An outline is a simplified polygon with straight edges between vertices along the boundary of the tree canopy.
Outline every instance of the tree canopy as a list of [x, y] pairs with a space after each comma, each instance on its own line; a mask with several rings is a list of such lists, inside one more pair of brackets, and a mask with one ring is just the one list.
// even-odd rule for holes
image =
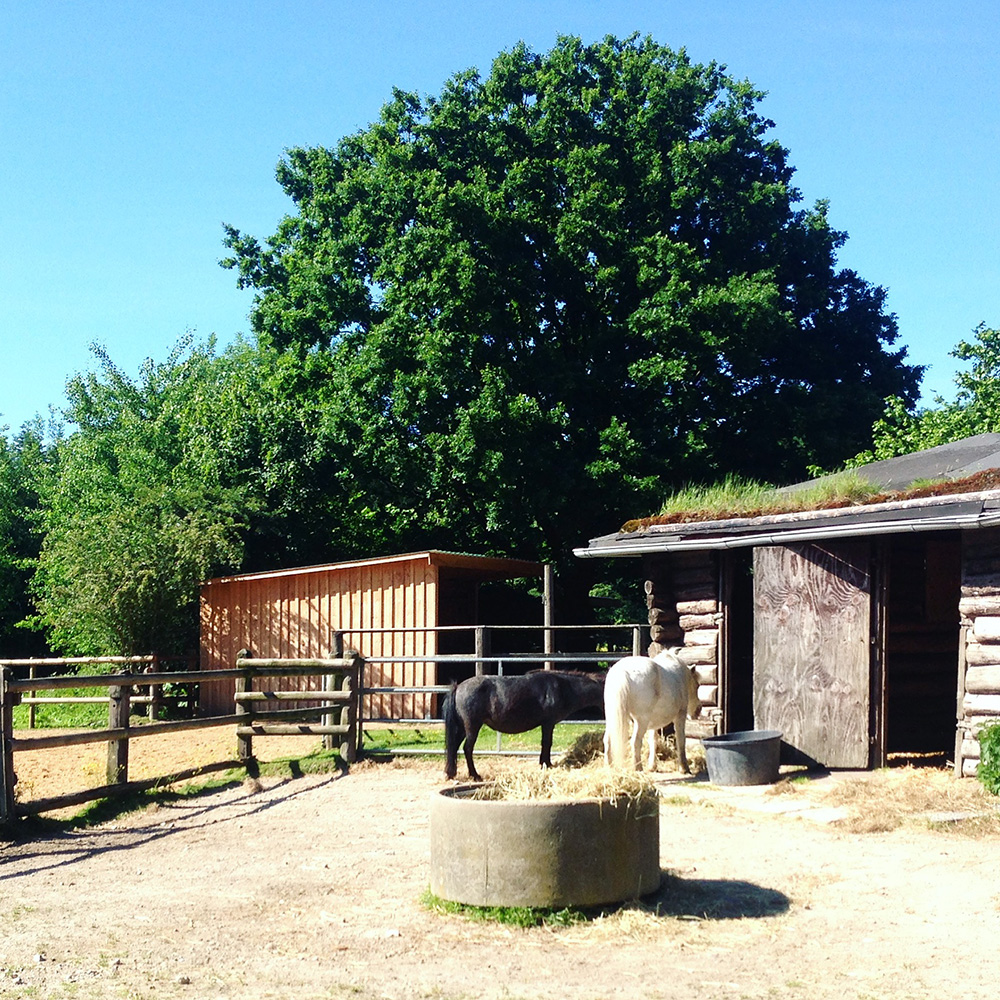
[[866, 444], [886, 396], [915, 400], [921, 369], [908, 365], [882, 289], [835, 265], [844, 236], [828, 224], [826, 204], [801, 209], [788, 156], [757, 109], [763, 94], [715, 64], [701, 65], [648, 39], [632, 38], [587, 45], [567, 37], [542, 56], [521, 45], [498, 56], [486, 78], [471, 70], [449, 79], [438, 97], [396, 91], [376, 123], [330, 148], [291, 148], [276, 173], [296, 209], [264, 243], [229, 226], [226, 240], [240, 285], [256, 290], [252, 326], [262, 340], [284, 351], [331, 353], [340, 405], [337, 434], [351, 437], [358, 503], [392, 518], [405, 533], [417, 525], [461, 544], [559, 559], [583, 540], [653, 506], [671, 486], [734, 472], [774, 480], [798, 477], [808, 464], [837, 463]]
[[68, 418], [79, 427], [58, 446], [58, 470], [41, 494], [43, 540], [32, 585], [37, 609], [36, 624], [44, 628], [54, 649], [77, 655], [133, 654], [150, 652], [189, 653], [196, 635], [198, 585], [214, 567], [239, 564], [244, 496], [222, 484], [212, 465], [198, 467], [199, 452], [192, 445], [191, 415], [200, 396], [211, 386], [214, 367], [211, 351], [197, 350], [182, 358], [185, 342], [163, 363], [146, 362], [136, 380], [125, 375], [98, 349], [103, 372], [80, 375], [70, 381]]
[[[589, 45], [564, 37], [545, 55], [520, 45], [497, 56], [488, 75], [460, 72], [434, 97], [395, 91], [375, 124], [329, 148], [291, 148], [276, 173], [295, 208], [265, 242], [227, 226], [228, 265], [254, 294], [252, 344], [239, 340], [221, 353], [186, 338], [164, 363], [147, 362], [133, 380], [99, 350], [100, 371], [72, 379], [67, 420], [75, 427], [40, 465], [0, 452], [0, 527], [13, 523], [21, 541], [0, 540], [0, 604], [16, 595], [34, 558], [35, 619], [54, 647], [66, 653], [186, 651], [195, 635], [197, 583], [222, 569], [255, 570], [425, 548], [444, 548], [551, 561], [560, 565], [567, 618], [583, 622], [595, 562], [572, 559], [571, 548], [657, 506], [674, 487], [735, 473], [774, 481], [799, 479], [809, 465], [833, 466], [868, 445], [887, 396], [912, 409], [922, 370], [907, 363], [883, 289], [836, 265], [845, 236], [830, 226], [824, 201], [805, 209], [786, 152], [759, 111], [762, 93], [724, 72], [637, 36]], [[34, 495], [42, 513], [25, 520], [9, 513]]]
[[951, 353], [952, 357], [969, 364], [968, 369], [958, 371], [955, 376], [956, 395], [949, 401], [940, 396], [935, 397], [933, 405], [914, 410], [905, 400], [895, 396], [887, 399], [883, 413], [874, 425], [872, 447], [861, 452], [848, 463], [853, 467], [933, 447], [978, 434], [1000, 432], [1000, 331], [980, 323], [973, 332], [973, 340], [961, 340]]

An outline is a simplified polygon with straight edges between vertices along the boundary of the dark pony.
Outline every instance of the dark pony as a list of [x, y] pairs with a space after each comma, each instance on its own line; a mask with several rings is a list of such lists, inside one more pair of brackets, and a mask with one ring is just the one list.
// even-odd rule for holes
[[603, 705], [604, 675], [564, 671], [536, 670], [520, 676], [478, 675], [453, 684], [443, 707], [446, 750], [446, 778], [456, 777], [458, 749], [464, 738], [464, 751], [470, 779], [481, 780], [473, 761], [473, 750], [481, 728], [485, 724], [502, 733], [518, 733], [541, 727], [541, 744], [540, 765], [551, 766], [550, 755], [554, 726], [576, 711], [584, 708]]

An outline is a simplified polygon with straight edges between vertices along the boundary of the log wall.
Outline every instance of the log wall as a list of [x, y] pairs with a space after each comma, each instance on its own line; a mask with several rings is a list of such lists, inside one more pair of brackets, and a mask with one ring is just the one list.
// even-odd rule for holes
[[649, 617], [651, 641], [647, 655], [654, 656], [665, 649], [680, 647], [679, 657], [696, 671], [700, 709], [698, 718], [688, 728], [692, 737], [714, 735], [719, 732], [722, 713], [720, 696], [719, 657], [722, 616], [718, 591], [718, 571], [715, 554], [707, 551], [648, 558], [645, 565], [645, 591]]
[[961, 645], [960, 682], [958, 705], [958, 729], [956, 743], [956, 769], [964, 776], [975, 776], [980, 756], [978, 733], [984, 724], [1000, 721], [1000, 528], [965, 532], [963, 540], [963, 566], [961, 596], [959, 608], [964, 640]]

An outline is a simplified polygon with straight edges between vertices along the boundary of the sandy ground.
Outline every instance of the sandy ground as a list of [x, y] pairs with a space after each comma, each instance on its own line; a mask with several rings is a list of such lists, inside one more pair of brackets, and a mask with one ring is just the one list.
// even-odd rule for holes
[[[429, 878], [428, 798], [443, 784], [439, 760], [356, 764], [348, 774], [250, 781], [210, 794], [149, 808], [100, 827], [0, 844], [0, 997], [111, 998], [318, 997], [567, 1000], [636, 997], [892, 1000], [993, 995], [997, 979], [1000, 930], [1000, 838], [994, 833], [969, 838], [951, 813], [933, 828], [921, 817], [887, 832], [849, 833], [840, 776], [774, 789], [721, 789], [672, 774], [660, 777], [662, 890], [654, 897], [579, 925], [523, 930], [432, 911], [421, 901]], [[132, 773], [229, 755], [231, 737], [209, 731], [199, 736], [137, 741]], [[25, 792], [50, 796], [59, 781], [99, 775], [104, 755], [88, 761], [80, 748], [35, 760], [17, 755]], [[261, 758], [302, 752], [315, 741], [296, 739], [256, 748]], [[483, 773], [530, 762], [506, 765], [484, 758]]]

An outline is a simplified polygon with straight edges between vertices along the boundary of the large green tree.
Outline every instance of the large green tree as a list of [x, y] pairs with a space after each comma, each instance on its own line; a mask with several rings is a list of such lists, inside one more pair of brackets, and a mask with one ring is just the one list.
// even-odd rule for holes
[[907, 400], [894, 396], [886, 400], [884, 412], [874, 424], [872, 447], [861, 452], [848, 464], [857, 466], [937, 446], [977, 434], [1000, 432], [1000, 331], [981, 323], [974, 329], [972, 340], [961, 340], [950, 354], [969, 365], [957, 372], [954, 379], [956, 390], [953, 400], [935, 396], [932, 405], [915, 409]]
[[256, 290], [252, 327], [264, 342], [282, 349], [332, 355], [337, 437], [351, 450], [353, 491], [343, 497], [345, 517], [389, 520], [396, 536], [563, 560], [572, 546], [652, 507], [672, 485], [734, 471], [775, 480], [797, 477], [808, 464], [834, 464], [866, 444], [886, 396], [915, 399], [921, 369], [907, 365], [883, 291], [835, 264], [844, 235], [830, 228], [824, 203], [802, 209], [787, 154], [758, 110], [762, 94], [715, 64], [701, 65], [646, 38], [588, 44], [564, 37], [544, 56], [520, 46], [497, 57], [488, 76], [461, 72], [430, 98], [396, 91], [373, 126], [328, 148], [291, 149], [276, 174], [296, 208], [265, 243], [229, 227], [226, 240], [241, 286]]
[[28, 423], [9, 440], [0, 428], [0, 655], [8, 657], [44, 655], [45, 645], [42, 637], [19, 626], [31, 612], [29, 586], [40, 548], [39, 497], [55, 474], [58, 432], [52, 427], [48, 433], [41, 419]]
[[201, 399], [212, 396], [216, 381], [216, 360], [210, 347], [188, 350], [183, 342], [164, 363], [145, 362], [136, 380], [125, 375], [98, 349], [102, 369], [69, 380], [67, 418], [78, 427], [59, 446], [58, 471], [40, 497], [44, 537], [33, 582], [36, 602], [35, 625], [44, 630], [53, 649], [71, 655], [188, 653], [196, 640], [198, 584], [217, 568], [239, 565], [245, 501], [239, 491], [221, 482], [215, 464], [191, 446], [197, 432], [189, 417]]

